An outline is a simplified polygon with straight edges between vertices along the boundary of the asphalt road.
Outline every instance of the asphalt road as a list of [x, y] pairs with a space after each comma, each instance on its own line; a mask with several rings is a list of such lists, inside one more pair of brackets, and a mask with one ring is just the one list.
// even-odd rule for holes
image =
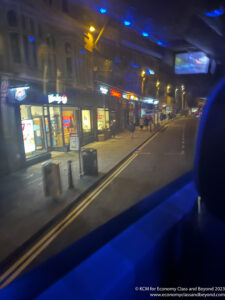
[[181, 118], [170, 123], [149, 142], [142, 150], [137, 152], [137, 156], [98, 196], [64, 231], [41, 253], [29, 267], [29, 270], [38, 265], [53, 255], [59, 252], [120, 213], [124, 211], [155, 191], [168, 184], [187, 172], [193, 168], [193, 162], [196, 134], [198, 126], [198, 120], [191, 118]]

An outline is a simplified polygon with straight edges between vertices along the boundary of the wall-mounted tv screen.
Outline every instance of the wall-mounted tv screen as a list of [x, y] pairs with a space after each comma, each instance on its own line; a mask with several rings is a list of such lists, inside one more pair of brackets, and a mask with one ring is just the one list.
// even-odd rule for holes
[[209, 65], [210, 61], [209, 57], [207, 57], [205, 53], [200, 51], [196, 51], [198, 52], [177, 53], [175, 57], [175, 73], [178, 74], [199, 74], [208, 73]]

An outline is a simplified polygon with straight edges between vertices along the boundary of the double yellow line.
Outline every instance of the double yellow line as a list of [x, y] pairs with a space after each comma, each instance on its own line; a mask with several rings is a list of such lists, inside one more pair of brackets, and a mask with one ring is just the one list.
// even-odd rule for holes
[[49, 246], [54, 239], [67, 227], [82, 213], [109, 184], [138, 156], [135, 152], [141, 150], [154, 138], [159, 134], [157, 132], [154, 136], [149, 139], [139, 148], [117, 169], [91, 193], [85, 197], [83, 201], [76, 207], [63, 219], [43, 237], [38, 241], [23, 255], [8, 269], [0, 276], [0, 289], [3, 289], [5, 287], [18, 277], [21, 272], [45, 249]]

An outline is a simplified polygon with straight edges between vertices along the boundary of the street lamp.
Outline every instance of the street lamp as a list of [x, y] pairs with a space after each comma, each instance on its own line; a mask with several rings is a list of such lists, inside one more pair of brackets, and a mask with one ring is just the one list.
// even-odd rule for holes
[[89, 29], [90, 32], [94, 32], [96, 30], [94, 26], [90, 26]]

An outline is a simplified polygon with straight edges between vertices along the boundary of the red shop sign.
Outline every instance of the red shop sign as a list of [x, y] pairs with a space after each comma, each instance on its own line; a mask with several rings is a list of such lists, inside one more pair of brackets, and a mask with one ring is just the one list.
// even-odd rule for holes
[[116, 90], [112, 89], [110, 91], [111, 96], [117, 97], [120, 98], [122, 97], [122, 94]]

